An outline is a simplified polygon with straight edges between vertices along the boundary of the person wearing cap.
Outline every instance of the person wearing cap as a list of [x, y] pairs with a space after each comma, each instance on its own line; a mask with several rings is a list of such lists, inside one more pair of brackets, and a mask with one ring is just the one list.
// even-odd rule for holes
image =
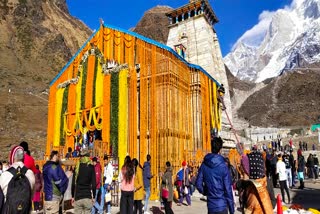
[[44, 193], [44, 209], [46, 214], [58, 214], [61, 201], [62, 201], [63, 195], [67, 189], [69, 180], [62, 168], [60, 164], [60, 157], [58, 151], [52, 151], [48, 160], [43, 167], [43, 171]]
[[20, 145], [24, 150], [24, 164], [27, 168], [31, 170], [35, 173], [37, 172], [35, 165], [35, 163], [34, 159], [31, 155], [27, 154], [30, 153], [28, 146], [28, 143], [26, 141], [22, 141], [20, 144]]
[[[22, 168], [25, 166], [23, 160], [24, 162], [24, 149], [20, 146], [16, 146], [11, 149], [9, 160], [10, 166], [16, 169], [19, 167]], [[0, 185], [4, 195], [4, 198], [6, 198], [8, 187], [9, 182], [10, 182], [13, 177], [12, 173], [8, 172], [10, 171], [5, 171], [1, 174], [0, 179]], [[33, 172], [29, 169], [28, 169], [25, 174], [28, 179], [30, 183], [31, 190], [32, 194], [34, 191], [35, 181], [35, 177]], [[33, 198], [30, 198], [30, 202], [31, 200]]]
[[187, 163], [188, 162], [184, 161], [182, 163], [182, 168], [179, 170], [178, 175], [178, 176], [181, 181], [181, 186], [180, 184], [178, 189], [179, 195], [179, 201], [177, 204], [179, 207], [183, 202], [184, 198], [186, 198], [187, 204], [187, 206], [190, 206], [191, 204], [190, 192], [189, 188], [190, 184], [189, 179], [189, 173], [190, 171], [188, 167], [187, 168]]
[[91, 213], [92, 208], [94, 203], [94, 197], [96, 194], [96, 177], [94, 167], [91, 163], [90, 154], [88, 148], [83, 148], [80, 153], [80, 159], [76, 165], [75, 172], [74, 176], [73, 176], [71, 192], [72, 194], [72, 202], [74, 205], [74, 213]]
[[211, 140], [211, 153], [207, 154], [204, 158], [203, 162], [200, 167], [198, 171], [198, 175], [196, 181], [196, 187], [201, 194], [207, 196], [207, 202], [208, 214], [227, 214], [229, 209], [229, 214], [234, 214], [235, 211], [233, 195], [231, 187], [232, 184], [230, 174], [224, 158], [220, 153], [222, 148], [223, 142], [220, 137], [216, 137]]

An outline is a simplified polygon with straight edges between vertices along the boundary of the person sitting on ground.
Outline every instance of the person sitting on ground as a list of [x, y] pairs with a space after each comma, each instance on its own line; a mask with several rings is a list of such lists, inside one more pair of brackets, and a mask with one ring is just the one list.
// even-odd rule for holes
[[[35, 177], [32, 171], [25, 166], [23, 160], [24, 162], [24, 149], [20, 146], [15, 146], [11, 149], [10, 156], [10, 166], [11, 166], [8, 170], [4, 171], [0, 177], [0, 183], [1, 189], [3, 193], [5, 203], [7, 199], [12, 201], [9, 205], [9, 203], [5, 204], [2, 209], [3, 213], [14, 213], [13, 208], [9, 206], [12, 205], [14, 199], [11, 197], [17, 197], [17, 195], [11, 195], [14, 194], [20, 194], [21, 200], [25, 200], [26, 204], [22, 204], [21, 206], [27, 205], [21, 208], [28, 214], [32, 206], [31, 202], [34, 190], [35, 182]], [[15, 180], [12, 178], [23, 179], [24, 176], [29, 181], [30, 187], [22, 186], [27, 189], [22, 190], [20, 185], [18, 191], [24, 191], [19, 193], [15, 192], [14, 185], [17, 183], [10, 183]], [[23, 185], [21, 182], [18, 184]]]

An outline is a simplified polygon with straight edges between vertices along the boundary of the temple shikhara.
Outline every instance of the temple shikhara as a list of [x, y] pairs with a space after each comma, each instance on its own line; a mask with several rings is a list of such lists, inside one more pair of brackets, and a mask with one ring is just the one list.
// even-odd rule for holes
[[53, 80], [50, 84], [48, 119], [48, 130], [46, 155], [50, 154], [51, 150], [58, 150], [64, 155], [69, 147], [74, 149], [87, 147], [91, 150], [93, 155], [100, 156], [108, 154], [113, 156], [121, 166], [126, 155], [137, 158], [142, 164], [146, 159], [146, 155], [151, 154], [151, 165], [152, 173], [156, 178], [152, 180], [151, 190], [153, 194], [157, 194], [159, 183], [158, 175], [165, 165], [165, 161], [170, 161], [175, 169], [179, 168], [183, 160], [193, 163], [201, 161], [204, 155], [210, 151], [210, 140], [213, 135], [218, 135], [222, 132], [221, 95], [218, 90], [223, 82], [225, 89], [225, 100], [228, 107], [230, 101], [226, 76], [217, 37], [212, 25], [218, 21], [208, 2], [203, 0], [191, 1], [186, 5], [168, 13], [169, 36], [167, 45], [162, 44], [135, 33], [104, 24], [94, 33]]

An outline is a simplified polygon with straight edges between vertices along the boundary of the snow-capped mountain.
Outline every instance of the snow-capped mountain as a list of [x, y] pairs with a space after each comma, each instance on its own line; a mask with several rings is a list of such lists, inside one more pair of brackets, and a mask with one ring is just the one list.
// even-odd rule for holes
[[320, 0], [293, 0], [291, 5], [273, 12], [265, 11], [259, 16], [259, 23], [249, 30], [237, 41], [232, 50], [224, 59], [225, 64], [227, 65], [232, 73], [240, 79], [260, 82], [268, 78], [274, 77], [279, 75], [283, 72], [294, 68], [305, 67], [309, 65], [320, 61]]

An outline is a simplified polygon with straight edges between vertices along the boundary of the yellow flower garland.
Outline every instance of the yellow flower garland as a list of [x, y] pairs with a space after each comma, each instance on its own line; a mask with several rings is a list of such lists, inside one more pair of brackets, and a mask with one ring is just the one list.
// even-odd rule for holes
[[103, 81], [104, 75], [102, 71], [101, 60], [99, 57], [98, 62], [98, 67], [96, 79], [95, 86], [96, 90], [95, 91], [95, 102], [97, 108], [103, 104]]
[[213, 84], [210, 80], [209, 82], [209, 86], [208, 84], [209, 90], [209, 99], [210, 111], [210, 115], [211, 129], [216, 128], [215, 120], [216, 116], [214, 112], [215, 108], [213, 102], [213, 95], [214, 97], [213, 92], [214, 94], [213, 89], [214, 91], [213, 86], [214, 82]]
[[82, 123], [81, 119], [80, 119], [82, 115], [81, 114], [81, 95], [82, 77], [83, 71], [83, 67], [82, 65], [79, 69], [79, 79], [76, 88], [76, 117], [75, 121], [77, 121], [79, 128], [81, 132], [83, 134]]
[[123, 163], [124, 158], [127, 154], [127, 141], [128, 129], [127, 131], [128, 125], [128, 95], [128, 85], [127, 81], [128, 71], [126, 68], [125, 70], [121, 70], [119, 74], [119, 105], [118, 122], [119, 120], [118, 127], [118, 149], [119, 163]]
[[53, 144], [56, 148], [57, 147], [60, 145], [60, 133], [61, 117], [61, 113], [63, 97], [64, 92], [65, 88], [61, 88], [57, 90], [56, 95], [55, 109], [54, 124], [54, 129]]
[[219, 120], [219, 113], [218, 106], [219, 104], [217, 100], [217, 88], [216, 84], [213, 84], [213, 102], [214, 108], [215, 122], [216, 126], [215, 126], [219, 131], [221, 128], [221, 122]]

